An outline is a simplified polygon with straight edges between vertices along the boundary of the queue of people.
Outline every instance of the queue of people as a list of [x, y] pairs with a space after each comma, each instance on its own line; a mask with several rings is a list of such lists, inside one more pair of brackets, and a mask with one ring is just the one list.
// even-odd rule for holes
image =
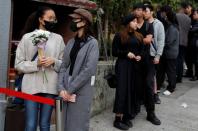
[[[185, 76], [191, 77], [192, 81], [198, 80], [197, 53], [198, 44], [197, 43], [197, 10], [192, 10], [192, 5], [188, 3], [182, 3], [178, 13], [174, 11], [171, 6], [167, 5], [160, 7], [156, 13], [156, 19], [155, 16], [155, 12], [154, 8], [150, 2], [142, 2], [144, 3], [139, 3], [133, 6], [133, 10], [130, 15], [123, 18], [123, 28], [120, 32], [116, 33], [113, 42], [113, 56], [117, 58], [115, 67], [115, 71], [118, 82], [116, 89], [115, 102], [113, 111], [115, 114], [115, 119], [113, 123], [113, 126], [121, 130], [127, 130], [133, 126], [132, 121], [141, 110], [141, 105], [144, 105], [146, 109], [147, 115], [146, 119], [155, 125], [160, 125], [161, 121], [157, 116], [155, 110], [155, 104], [160, 104], [161, 102], [159, 95], [158, 95], [166, 79], [168, 84], [163, 94], [167, 96], [172, 94], [176, 89], [176, 84], [182, 82], [184, 67], [184, 63], [186, 63], [188, 69]], [[194, 64], [195, 69], [192, 68]]]

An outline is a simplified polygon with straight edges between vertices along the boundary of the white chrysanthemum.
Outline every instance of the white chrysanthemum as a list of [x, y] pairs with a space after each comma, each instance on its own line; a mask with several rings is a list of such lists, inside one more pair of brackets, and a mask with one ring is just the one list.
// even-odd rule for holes
[[45, 37], [49, 37], [50, 33], [51, 32], [47, 31], [39, 29], [40, 30], [36, 30], [35, 33], [36, 36], [45, 35], [47, 36]]

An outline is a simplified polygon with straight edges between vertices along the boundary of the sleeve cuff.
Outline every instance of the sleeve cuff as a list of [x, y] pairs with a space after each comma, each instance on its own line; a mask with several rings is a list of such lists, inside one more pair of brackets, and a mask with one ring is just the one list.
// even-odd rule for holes
[[56, 59], [54, 59], [54, 63], [52, 67], [56, 72], [58, 72], [60, 68], [61, 63], [60, 60]]
[[70, 89], [67, 90], [68, 94], [74, 94], [75, 91], [70, 88]]
[[155, 56], [155, 58], [160, 59], [161, 56], [159, 54]]
[[59, 93], [64, 90], [66, 89], [63, 87], [59, 88], [58, 91]]

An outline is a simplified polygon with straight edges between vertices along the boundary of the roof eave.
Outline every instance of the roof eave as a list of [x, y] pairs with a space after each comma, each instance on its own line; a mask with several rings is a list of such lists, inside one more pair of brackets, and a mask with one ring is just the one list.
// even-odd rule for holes
[[46, 3], [59, 5], [71, 7], [82, 8], [94, 10], [98, 9], [97, 8], [97, 4], [94, 2], [89, 1], [87, 2], [72, 1], [70, 0], [71, 1], [61, 0], [31, 0], [34, 1]]

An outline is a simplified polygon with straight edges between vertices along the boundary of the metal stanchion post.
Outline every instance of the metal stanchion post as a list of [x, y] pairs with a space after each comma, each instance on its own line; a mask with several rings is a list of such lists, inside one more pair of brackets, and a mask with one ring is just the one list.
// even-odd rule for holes
[[63, 101], [61, 97], [57, 97], [56, 100], [56, 131], [63, 131], [64, 130], [63, 121]]
[[[9, 87], [10, 89], [15, 90], [15, 80], [13, 79], [12, 78], [9, 82]], [[7, 100], [8, 104], [11, 104], [13, 100], [15, 97], [9, 96], [7, 96]]]

